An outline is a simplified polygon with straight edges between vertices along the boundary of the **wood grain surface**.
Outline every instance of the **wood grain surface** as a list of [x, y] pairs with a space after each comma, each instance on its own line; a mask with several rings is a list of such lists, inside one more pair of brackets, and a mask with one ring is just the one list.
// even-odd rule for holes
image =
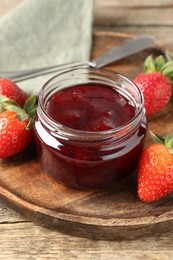
[[[109, 1], [101, 0], [96, 0], [95, 17], [95, 23], [102, 24], [103, 19], [105, 23], [113, 25], [136, 25], [140, 24], [145, 25], [161, 25], [159, 24], [166, 25], [173, 25], [172, 15], [173, 2], [171, 0], [169, 1], [141, 1], [142, 2], [136, 1], [130, 1], [126, 0], [122, 1], [116, 0], [107, 0]], [[161, 11], [162, 9], [162, 16], [158, 9]], [[123, 17], [122, 15], [123, 12]]]
[[94, 19], [94, 25], [93, 27], [94, 31], [112, 31], [126, 33], [134, 35], [151, 34], [156, 37], [156, 41], [161, 44], [167, 44], [173, 49], [172, 37], [173, 31], [173, 0], [165, 0], [167, 1], [160, 0], [150, 1], [140, 0], [142, 1], [134, 0], [129, 1], [127, 0], [95, 0]]
[[[91, 239], [65, 235], [60, 232], [51, 230], [34, 224], [7, 208], [0, 204], [0, 259], [6, 260], [42, 259], [40, 260], [55, 259], [82, 259], [102, 260], [113, 259], [133, 260], [137, 259], [148, 260], [167, 260], [173, 258], [173, 232], [171, 231], [157, 235], [153, 234], [149, 237], [145, 237], [132, 240], [100, 241]], [[146, 0], [137, 1], [139, 0], [96, 0], [96, 5], [94, 15], [93, 31], [98, 32], [107, 31], [125, 33], [134, 35], [151, 34], [156, 37], [156, 41], [162, 45], [167, 45], [173, 50], [172, 37], [173, 30], [172, 27], [172, 13], [167, 17], [168, 12], [164, 12], [167, 9], [173, 10], [172, 0], [158, 0], [152, 1]], [[137, 22], [131, 22], [129, 18], [132, 12], [134, 13], [133, 9], [137, 4], [139, 9], [135, 9], [135, 12], [141, 9], [152, 10], [152, 18], [148, 17], [150, 22], [145, 23], [146, 17], [142, 16]], [[0, 16], [4, 15], [23, 0], [0, 0]], [[119, 8], [119, 16], [114, 15], [110, 16], [109, 10], [113, 8]], [[140, 16], [146, 13], [141, 11]], [[120, 18], [121, 22], [116, 22]], [[164, 129], [164, 123], [161, 128]]]

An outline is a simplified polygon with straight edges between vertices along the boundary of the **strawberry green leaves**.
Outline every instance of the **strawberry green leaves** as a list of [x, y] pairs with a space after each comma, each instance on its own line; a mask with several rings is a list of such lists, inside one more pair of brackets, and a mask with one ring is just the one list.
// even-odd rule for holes
[[168, 57], [166, 62], [166, 59], [161, 55], [159, 56], [154, 59], [153, 55], [149, 55], [146, 59], [144, 63], [144, 68], [146, 73], [156, 72], [160, 72], [164, 75], [168, 77], [173, 84], [173, 61], [169, 56], [167, 53]]
[[150, 133], [153, 139], [156, 143], [159, 143], [165, 145], [169, 152], [169, 153], [173, 154], [173, 133], [171, 133], [165, 136], [158, 135], [157, 133], [150, 131]]
[[157, 143], [164, 144], [164, 139], [165, 141], [164, 137], [163, 137], [160, 135], [154, 132], [150, 131], [150, 134], [153, 140]]
[[23, 107], [23, 110], [27, 113], [29, 117], [29, 121], [27, 125], [26, 129], [29, 130], [32, 128], [33, 124], [33, 120], [37, 107], [37, 97], [35, 96], [30, 96], [26, 101]]
[[29, 130], [32, 128], [33, 120], [34, 115], [37, 107], [37, 103], [36, 105], [37, 100], [36, 96], [32, 96], [27, 99], [23, 107], [23, 110], [19, 105], [19, 104], [12, 99], [10, 99], [3, 95], [0, 95], [0, 113], [2, 113], [4, 111], [9, 110], [7, 111], [12, 111], [16, 113], [16, 116], [14, 116], [20, 120], [21, 121], [23, 121], [27, 119], [30, 121], [28, 121], [27, 130]]
[[26, 101], [23, 107], [23, 110], [25, 110], [27, 114], [28, 113], [30, 116], [31, 117], [33, 117], [35, 113], [37, 106], [37, 97], [35, 96], [30, 96]]
[[145, 72], [149, 73], [152, 72], [157, 71], [156, 68], [155, 60], [154, 60], [152, 55], [151, 55], [147, 57], [144, 63], [144, 66]]

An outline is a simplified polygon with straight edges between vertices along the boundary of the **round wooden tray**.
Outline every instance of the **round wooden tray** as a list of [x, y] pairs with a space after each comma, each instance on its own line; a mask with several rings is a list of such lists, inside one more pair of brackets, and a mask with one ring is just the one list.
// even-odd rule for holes
[[[10, 208], [16, 211], [24, 216], [28, 219], [45, 226], [73, 235], [98, 239], [110, 240], [121, 239], [131, 239], [148, 235], [159, 234], [165, 231], [172, 229], [173, 219], [173, 194], [170, 194], [156, 202], [150, 203], [145, 203], [140, 201], [137, 195], [137, 189], [136, 176], [134, 175], [113, 188], [105, 191], [82, 191], [69, 188], [57, 182], [46, 174], [38, 162], [33, 144], [23, 152], [9, 159], [1, 160], [0, 165], [0, 201]], [[142, 64], [146, 56], [151, 53], [158, 54], [162, 52], [157, 46], [110, 65], [109, 68], [120, 72], [132, 78], [143, 70]], [[93, 44], [92, 58], [96, 57], [117, 44], [120, 44], [130, 36], [118, 33], [106, 32], [101, 32], [94, 35]], [[173, 119], [172, 104], [169, 104], [166, 108], [149, 119], [149, 129], [156, 131], [161, 134], [166, 134], [173, 131]], [[147, 133], [146, 142], [147, 146], [151, 141], [151, 137]]]

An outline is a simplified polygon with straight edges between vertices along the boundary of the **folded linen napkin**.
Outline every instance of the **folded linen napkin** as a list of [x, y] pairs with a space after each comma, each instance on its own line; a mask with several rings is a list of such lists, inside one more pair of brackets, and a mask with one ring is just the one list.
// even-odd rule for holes
[[[0, 62], [0, 70], [12, 70], [29, 69], [64, 63], [79, 60], [88, 60], [90, 56], [92, 37], [93, 0], [75, 0], [71, 1], [59, 0], [23, 0], [15, 9], [0, 18], [0, 51], [1, 55]], [[50, 75], [42, 76], [18, 83], [19, 86], [32, 94], [37, 94], [43, 83], [53, 75], [51, 73]]]

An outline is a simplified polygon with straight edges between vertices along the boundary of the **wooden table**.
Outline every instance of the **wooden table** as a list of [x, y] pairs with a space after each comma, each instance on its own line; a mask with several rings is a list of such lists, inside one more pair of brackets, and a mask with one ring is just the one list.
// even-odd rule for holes
[[[145, 237], [136, 240], [110, 241], [98, 241], [85, 238], [81, 238], [65, 235], [57, 231], [50, 230], [34, 224], [23, 218], [2, 205], [0, 205], [0, 259], [7, 260], [23, 259], [85, 259], [109, 259], [107, 260], [116, 259], [156, 259], [163, 260], [172, 259], [173, 255], [173, 232], [168, 232], [159, 237], [154, 235], [151, 237]], [[136, 35], [140, 35], [145, 33], [154, 35], [158, 43], [171, 46], [173, 37], [173, 1], [169, 0], [162, 1], [162, 0], [151, 1], [147, 0], [143, 1], [131, 0], [132, 1], [124, 0], [96, 0], [94, 16], [94, 23], [93, 28], [94, 32], [103, 31], [112, 31]], [[0, 0], [0, 15], [3, 15], [17, 5], [22, 0]]]

